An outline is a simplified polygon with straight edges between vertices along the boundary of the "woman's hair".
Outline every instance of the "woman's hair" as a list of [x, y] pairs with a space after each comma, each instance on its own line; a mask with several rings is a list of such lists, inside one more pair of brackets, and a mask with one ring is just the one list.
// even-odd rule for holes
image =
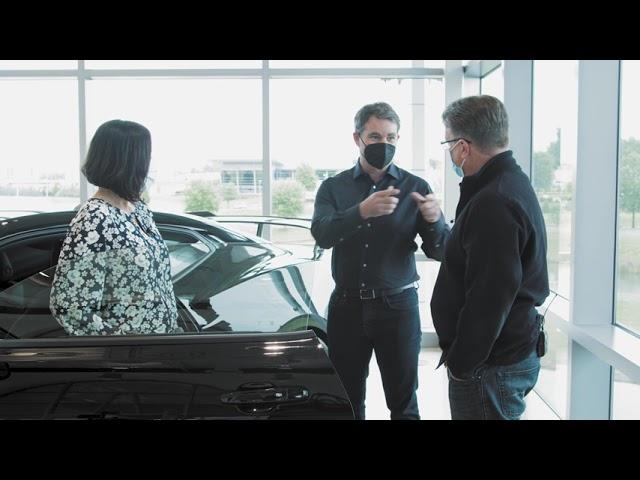
[[85, 162], [81, 170], [89, 182], [97, 186], [109, 189], [121, 197], [129, 201], [139, 201], [149, 170], [151, 155], [151, 138], [149, 130], [145, 127], [132, 121], [112, 120], [101, 125], [97, 130], [92, 138]]

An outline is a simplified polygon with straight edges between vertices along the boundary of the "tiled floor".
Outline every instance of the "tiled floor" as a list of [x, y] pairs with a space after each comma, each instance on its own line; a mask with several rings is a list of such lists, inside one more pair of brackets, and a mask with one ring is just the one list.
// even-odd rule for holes
[[[427, 420], [447, 420], [451, 418], [448, 400], [448, 381], [444, 367], [435, 370], [440, 354], [440, 350], [436, 348], [422, 348], [419, 359], [419, 387], [417, 392], [421, 418]], [[374, 420], [389, 420], [389, 412], [386, 405], [379, 371], [374, 354], [371, 361], [367, 387], [366, 418]], [[527, 398], [527, 408], [522, 419], [557, 419], [553, 413], [535, 393], [531, 393]]]

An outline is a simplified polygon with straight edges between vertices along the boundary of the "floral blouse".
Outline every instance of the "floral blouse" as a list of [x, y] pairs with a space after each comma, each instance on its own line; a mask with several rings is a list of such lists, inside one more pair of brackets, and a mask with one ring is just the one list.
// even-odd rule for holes
[[178, 327], [176, 304], [171, 278], [168, 250], [153, 220], [152, 215], [143, 202], [136, 202], [134, 212], [127, 213], [98, 198], [91, 198], [79, 211], [71, 223], [69, 231], [64, 241], [54, 279], [50, 297], [51, 310], [56, 319], [70, 335], [107, 335], [173, 333], [183, 331]]

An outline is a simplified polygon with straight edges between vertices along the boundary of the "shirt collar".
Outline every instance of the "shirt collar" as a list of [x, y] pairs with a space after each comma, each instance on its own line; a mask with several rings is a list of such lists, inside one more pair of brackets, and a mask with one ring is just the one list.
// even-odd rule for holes
[[[386, 174], [390, 175], [399, 181], [401, 175], [400, 170], [395, 163], [392, 163], [387, 170]], [[353, 178], [355, 179], [365, 174], [364, 170], [361, 167], [360, 162], [358, 157], [355, 165], [353, 174]]]

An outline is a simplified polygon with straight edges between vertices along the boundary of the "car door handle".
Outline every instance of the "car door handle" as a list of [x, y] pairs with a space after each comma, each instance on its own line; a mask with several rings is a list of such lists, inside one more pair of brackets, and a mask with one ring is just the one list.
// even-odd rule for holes
[[303, 387], [295, 386], [297, 387], [274, 387], [261, 389], [243, 390], [239, 390], [221, 395], [221, 402], [233, 405], [249, 405], [272, 404], [277, 404], [304, 401], [309, 398], [309, 391]]

